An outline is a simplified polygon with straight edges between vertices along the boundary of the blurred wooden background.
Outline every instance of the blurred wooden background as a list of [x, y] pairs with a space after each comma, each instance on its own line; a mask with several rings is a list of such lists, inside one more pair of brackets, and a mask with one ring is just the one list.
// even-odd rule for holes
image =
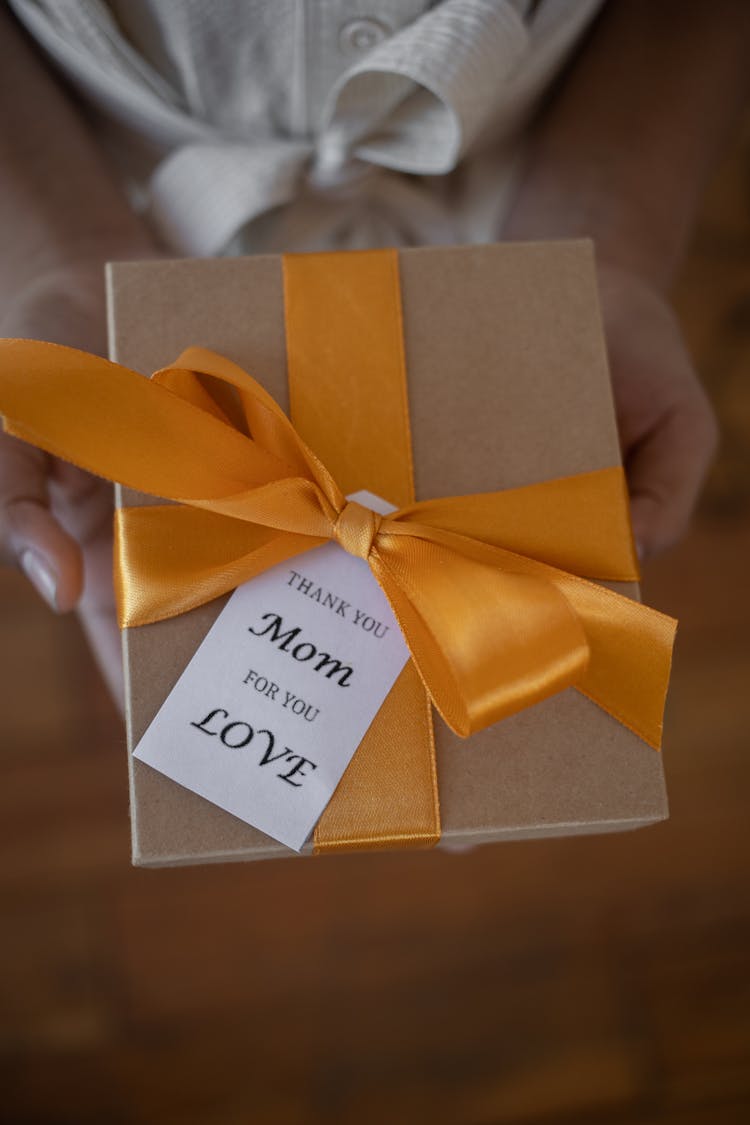
[[742, 145], [726, 160], [709, 194], [693, 252], [677, 291], [685, 328], [722, 420], [724, 445], [691, 538], [647, 572], [646, 598], [682, 619], [665, 752], [673, 819], [663, 826], [631, 835], [497, 846], [462, 856], [409, 854], [145, 872], [129, 868], [125, 754], [122, 732], [97, 681], [74, 621], [53, 619], [17, 574], [0, 573], [0, 959], [0, 1122], [14, 1125], [379, 1125], [388, 1122], [439, 1125], [729, 1125], [750, 1120], [750, 483], [750, 159]]

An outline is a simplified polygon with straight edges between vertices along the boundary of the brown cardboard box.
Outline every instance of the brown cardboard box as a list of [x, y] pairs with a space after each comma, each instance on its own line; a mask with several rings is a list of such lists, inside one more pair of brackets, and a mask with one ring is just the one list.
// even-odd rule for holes
[[[417, 499], [514, 487], [618, 464], [619, 454], [590, 244], [583, 242], [403, 250], [400, 259]], [[572, 688], [465, 741], [454, 736], [436, 715], [435, 723], [443, 839], [454, 844], [636, 828], [667, 817], [661, 755]], [[187, 344], [199, 344], [223, 353], [255, 374], [286, 410], [287, 394], [281, 259], [267, 256], [256, 258], [114, 264], [108, 270], [112, 358], [146, 374], [172, 361]], [[138, 866], [265, 858], [295, 854], [270, 838], [130, 757], [133, 858]], [[125, 632], [129, 746], [132, 750], [224, 604], [223, 598], [181, 617]], [[123, 503], [148, 503], [147, 498], [125, 491]], [[618, 585], [619, 592], [637, 597], [636, 587]]]

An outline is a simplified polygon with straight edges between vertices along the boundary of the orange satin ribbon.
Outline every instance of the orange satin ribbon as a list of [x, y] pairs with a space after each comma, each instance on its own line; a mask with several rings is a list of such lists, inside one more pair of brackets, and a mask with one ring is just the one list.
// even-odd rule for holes
[[[435, 706], [455, 733], [465, 737], [572, 684], [658, 748], [674, 626], [672, 619], [582, 578], [629, 581], [638, 576], [624, 509], [622, 470], [613, 468], [507, 491], [426, 501], [408, 506], [383, 519], [345, 499], [331, 475], [299, 438], [285, 415], [258, 383], [230, 361], [199, 348], [190, 348], [149, 382], [128, 369], [83, 352], [35, 341], [1, 341], [0, 405], [8, 431], [86, 469], [139, 490], [177, 501], [179, 505], [124, 509], [117, 512], [118, 604], [122, 627], [159, 621], [211, 600], [276, 564], [331, 539], [367, 561], [390, 601]], [[239, 389], [252, 439], [233, 427], [215, 404], [208, 410], [198, 373], [232, 383]]]
[[[506, 491], [409, 503], [385, 519], [346, 499], [341, 488], [266, 391], [233, 362], [201, 348], [188, 348], [172, 366], [157, 372], [150, 381], [124, 367], [72, 349], [34, 341], [0, 340], [0, 409], [9, 432], [111, 480], [178, 504], [119, 510], [116, 521], [117, 597], [122, 627], [156, 622], [218, 597], [273, 565], [332, 539], [367, 562], [393, 608], [428, 694], [450, 728], [464, 737], [572, 685], [653, 746], [659, 748], [675, 621], [590, 580], [627, 581], [637, 578], [623, 472], [617, 467]], [[231, 386], [238, 396], [248, 433], [231, 421], [209, 389], [213, 379]], [[375, 436], [374, 450], [387, 454], [388, 434]], [[377, 378], [377, 355], [363, 376]], [[346, 830], [357, 838], [357, 823]]]
[[[282, 258], [287, 368], [291, 420], [301, 437], [313, 448], [346, 495], [366, 488], [400, 507], [412, 504], [415, 498], [398, 252], [384, 251], [286, 255]], [[413, 661], [408, 661], [367, 731], [313, 832], [315, 854], [331, 851], [435, 846], [441, 833], [432, 705]]]

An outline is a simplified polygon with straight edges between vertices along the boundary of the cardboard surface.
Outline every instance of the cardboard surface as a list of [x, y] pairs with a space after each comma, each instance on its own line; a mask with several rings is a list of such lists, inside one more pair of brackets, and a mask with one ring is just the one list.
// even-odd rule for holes
[[[619, 453], [590, 246], [584, 242], [402, 250], [400, 260], [417, 499], [513, 487], [618, 464]], [[661, 756], [592, 702], [571, 689], [464, 741], [455, 737], [437, 716], [435, 726], [444, 841], [460, 843], [635, 828], [667, 817]], [[200, 344], [229, 356], [256, 376], [284, 408], [288, 409], [281, 264], [278, 257], [114, 264], [109, 269], [111, 357], [146, 374], [174, 360], [187, 344]], [[265, 858], [295, 853], [130, 757], [133, 862], [145, 865]], [[129, 747], [133, 748], [224, 603], [222, 599], [178, 618], [125, 632]], [[123, 489], [123, 503], [149, 503], [148, 499]], [[612, 588], [637, 597], [636, 587], [619, 584]]]

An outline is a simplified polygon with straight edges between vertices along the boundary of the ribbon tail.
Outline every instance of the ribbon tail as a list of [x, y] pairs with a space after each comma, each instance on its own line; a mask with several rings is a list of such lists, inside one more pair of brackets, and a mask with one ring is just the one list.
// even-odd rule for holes
[[[534, 559], [438, 528], [429, 528], [416, 524], [400, 524], [397, 518], [387, 524], [388, 539], [419, 540], [421, 551], [437, 543], [467, 563], [498, 570], [507, 577], [529, 577], [555, 589], [577, 620], [587, 642], [590, 658], [578, 678], [569, 682], [656, 749], [660, 748], [664, 708], [669, 681], [672, 648], [677, 624], [673, 619], [603, 586]], [[501, 659], [493, 666], [495, 675], [505, 675], [508, 670]], [[465, 580], [470, 589], [480, 571], [466, 571]], [[418, 582], [420, 595], [425, 588], [421, 562]], [[453, 652], [453, 643], [447, 635], [448, 652]], [[382, 533], [378, 543], [387, 541]], [[540, 637], [540, 653], [545, 651]], [[517, 592], [523, 597], [523, 586]], [[516, 596], [509, 587], [511, 599]]]
[[388, 598], [406, 638], [415, 663], [432, 700], [449, 726], [462, 738], [578, 682], [587, 667], [589, 651], [584, 629], [562, 593], [547, 581], [531, 575], [510, 573], [465, 557], [437, 542], [382, 534], [368, 561]]
[[591, 651], [591, 660], [584, 674], [575, 686], [656, 750], [661, 748], [664, 709], [669, 682], [673, 647], [677, 622], [670, 617], [610, 590], [567, 575], [559, 575], [559, 586], [583, 625]]
[[272, 566], [324, 543], [324, 539], [279, 531], [192, 507], [160, 506], [118, 509], [115, 520], [115, 588], [120, 628], [148, 624], [183, 613], [229, 592]]

